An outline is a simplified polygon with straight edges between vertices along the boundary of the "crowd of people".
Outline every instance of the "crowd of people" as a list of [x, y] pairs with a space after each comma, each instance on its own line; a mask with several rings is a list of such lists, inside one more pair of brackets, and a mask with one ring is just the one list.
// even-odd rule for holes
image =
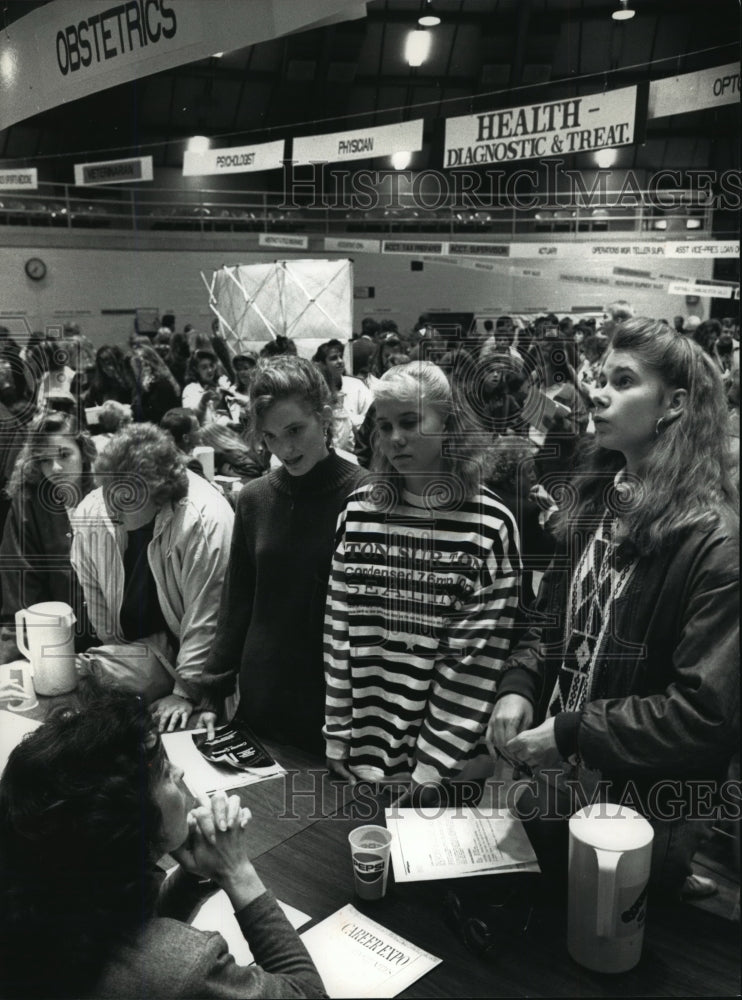
[[[308, 360], [280, 336], [257, 354], [232, 355], [221, 336], [169, 330], [91, 352], [77, 330], [58, 341], [0, 342], [0, 452], [3, 660], [18, 658], [12, 626], [16, 610], [42, 600], [63, 600], [75, 609], [78, 664], [87, 693], [82, 709], [62, 711], [13, 752], [0, 785], [0, 940], [8, 982], [21, 993], [125, 995], [144, 967], [149, 984], [169, 975], [181, 985], [155, 995], [322, 995], [312, 963], [243, 854], [246, 819], [236, 799], [200, 804], [189, 816], [158, 736], [196, 721], [212, 736], [218, 723], [241, 719], [260, 736], [322, 756], [336, 780], [401, 787], [405, 803], [452, 802], [482, 787], [498, 756], [531, 773], [535, 842], [562, 855], [565, 825], [544, 820], [575, 811], [574, 788], [589, 797], [597, 786], [616, 802], [628, 793], [656, 827], [651, 885], [670, 894], [682, 891], [702, 826], [693, 812], [693, 785], [723, 781], [739, 736], [738, 584], [739, 342], [736, 322], [640, 319], [619, 301], [600, 323], [548, 314], [526, 324], [504, 315], [461, 337], [443, 336], [423, 315], [410, 333], [367, 318], [350, 345], [331, 338]], [[195, 940], [157, 915], [183, 913], [195, 890], [190, 873], [206, 875], [225, 887], [261, 968], [242, 979], [214, 941]], [[165, 850], [177, 857], [184, 885], [168, 879], [173, 910], [162, 909], [152, 866], [141, 866], [143, 849], [152, 865]], [[97, 838], [117, 825], [121, 826], [121, 866], [107, 865]], [[197, 951], [201, 979], [184, 986], [173, 953]], [[236, 492], [209, 478], [194, 448], [212, 447], [216, 472], [242, 484]], [[50, 961], [20, 972], [31, 939]], [[141, 965], [128, 950], [136, 932]], [[86, 423], [93, 408], [99, 421], [94, 434]], [[146, 810], [134, 788], [145, 781]], [[71, 828], [85, 833], [67, 849]]]

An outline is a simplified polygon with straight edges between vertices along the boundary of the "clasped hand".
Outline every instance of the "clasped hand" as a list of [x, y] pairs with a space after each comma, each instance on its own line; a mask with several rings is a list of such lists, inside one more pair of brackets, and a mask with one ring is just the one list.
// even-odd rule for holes
[[199, 805], [188, 813], [188, 838], [182, 846], [171, 853], [186, 871], [211, 879], [221, 885], [233, 878], [248, 863], [248, 841], [246, 829], [251, 817], [250, 809], [242, 806], [238, 795], [227, 796], [223, 791], [216, 793], [210, 800], [206, 795], [199, 796]]

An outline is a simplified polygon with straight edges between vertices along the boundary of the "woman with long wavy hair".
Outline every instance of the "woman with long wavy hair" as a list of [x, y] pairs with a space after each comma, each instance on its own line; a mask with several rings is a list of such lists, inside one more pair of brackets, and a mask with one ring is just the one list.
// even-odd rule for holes
[[[535, 809], [543, 815], [549, 802], [562, 817], [596, 794], [640, 808], [655, 826], [652, 886], [673, 894], [682, 890], [690, 870], [690, 859], [703, 827], [694, 786], [702, 785], [712, 801], [738, 740], [739, 715], [737, 495], [725, 450], [727, 412], [719, 370], [694, 342], [661, 322], [636, 318], [618, 325], [592, 394], [595, 436], [571, 482], [560, 492], [559, 550], [541, 585], [538, 619], [507, 662], [489, 729], [492, 745], [535, 772]], [[566, 824], [540, 823], [535, 834], [547, 849], [554, 848]]]
[[134, 349], [129, 357], [129, 362], [133, 376], [133, 387], [131, 399], [133, 418], [135, 422], [149, 422], [157, 424], [168, 410], [180, 405], [181, 391], [176, 379], [165, 363], [151, 346], [139, 346]]
[[24, 448], [18, 457], [8, 488], [11, 504], [0, 547], [0, 582], [2, 589], [3, 627], [0, 660], [7, 663], [20, 656], [15, 640], [14, 615], [19, 610], [40, 602], [59, 601], [69, 604], [77, 615], [76, 648], [79, 653], [95, 642], [95, 634], [89, 621], [81, 590], [70, 562], [71, 532], [69, 513], [94, 486], [90, 467], [97, 454], [93, 439], [81, 429], [75, 415], [51, 410], [32, 425]]
[[200, 429], [198, 436], [198, 444], [212, 447], [214, 451], [214, 464], [216, 472], [221, 475], [238, 476], [244, 483], [262, 476], [267, 466], [264, 455], [249, 444], [232, 429], [216, 423], [211, 423]]
[[131, 403], [133, 380], [132, 374], [127, 365], [125, 356], [120, 347], [105, 345], [96, 350], [94, 370], [90, 377], [87, 390], [84, 396], [85, 407], [99, 406], [110, 399], [120, 403]]
[[[179, 998], [324, 997], [320, 978], [306, 950], [249, 861], [249, 810], [241, 809], [238, 797], [218, 794], [189, 811], [181, 770], [171, 764], [143, 701], [131, 693], [100, 690], [85, 683], [80, 708], [56, 708], [45, 723], [12, 751], [0, 782], [0, 995], [19, 998], [136, 997]], [[185, 922], [200, 902], [218, 886], [226, 892], [257, 965], [237, 967], [220, 933], [197, 930]], [[180, 864], [167, 878], [156, 862], [169, 852]]]

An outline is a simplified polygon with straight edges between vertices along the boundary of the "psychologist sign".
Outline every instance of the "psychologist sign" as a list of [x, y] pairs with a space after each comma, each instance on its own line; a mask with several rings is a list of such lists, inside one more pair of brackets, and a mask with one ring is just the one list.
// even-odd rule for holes
[[570, 154], [633, 143], [637, 87], [630, 87], [604, 93], [452, 118], [445, 122], [444, 167], [449, 168]]
[[183, 176], [191, 176], [228, 174], [281, 168], [284, 151], [284, 139], [276, 141], [249, 146], [215, 149], [202, 152], [185, 151], [183, 162]]

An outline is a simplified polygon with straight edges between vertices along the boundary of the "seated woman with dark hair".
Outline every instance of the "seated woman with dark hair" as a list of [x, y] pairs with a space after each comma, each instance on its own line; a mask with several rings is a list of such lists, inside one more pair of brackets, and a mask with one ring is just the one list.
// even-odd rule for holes
[[169, 369], [182, 389], [187, 382], [188, 365], [190, 356], [187, 334], [175, 331], [171, 336], [167, 355], [164, 359]]
[[74, 532], [71, 559], [83, 589], [91, 620], [104, 646], [88, 656], [90, 672], [115, 684], [132, 689], [148, 698], [162, 729], [185, 725], [194, 707], [198, 682], [215, 635], [221, 590], [228, 562], [234, 516], [228, 502], [209, 483], [185, 468], [185, 458], [167, 432], [150, 424], [133, 424], [116, 434], [93, 467], [99, 488], [90, 493], [70, 517]]
[[391, 359], [394, 355], [407, 353], [400, 337], [393, 333], [388, 333], [378, 344], [370, 363], [369, 370], [371, 375], [378, 379], [392, 366]]
[[148, 422], [157, 423], [168, 410], [180, 404], [180, 388], [175, 378], [152, 346], [142, 345], [134, 349], [129, 359], [134, 378], [134, 384], [131, 398], [133, 419], [138, 422]]
[[88, 434], [81, 431], [74, 415], [52, 412], [43, 416], [31, 427], [27, 441], [17, 460], [9, 486], [11, 505], [0, 547], [0, 580], [2, 587], [3, 622], [0, 662], [9, 662], [20, 657], [15, 639], [14, 616], [17, 611], [40, 602], [59, 601], [70, 604], [77, 618], [76, 649], [80, 653], [94, 642], [95, 636], [87, 615], [80, 588], [70, 562], [71, 531], [69, 513], [93, 487], [91, 465], [96, 456], [96, 447]]
[[201, 426], [217, 421], [226, 422], [232, 418], [227, 402], [227, 392], [229, 382], [219, 364], [216, 354], [211, 349], [197, 349], [191, 356], [188, 367], [188, 381], [182, 393], [182, 407], [193, 410], [197, 415]]
[[[84, 688], [82, 709], [58, 708], [45, 724], [12, 751], [0, 783], [0, 995], [25, 998], [118, 997], [186, 998], [325, 997], [322, 982], [305, 948], [249, 861], [249, 810], [240, 808], [238, 796], [217, 795], [188, 812], [181, 770], [171, 765], [142, 700], [132, 694]], [[197, 876], [208, 878], [225, 891], [257, 964], [237, 967], [220, 933], [200, 931], [185, 922], [209, 890]], [[180, 865], [166, 880], [156, 863], [168, 851]]]
[[88, 388], [83, 398], [85, 407], [99, 406], [110, 399], [120, 403], [132, 403], [133, 376], [127, 365], [125, 356], [120, 347], [104, 345], [96, 352], [94, 369], [89, 379]]

